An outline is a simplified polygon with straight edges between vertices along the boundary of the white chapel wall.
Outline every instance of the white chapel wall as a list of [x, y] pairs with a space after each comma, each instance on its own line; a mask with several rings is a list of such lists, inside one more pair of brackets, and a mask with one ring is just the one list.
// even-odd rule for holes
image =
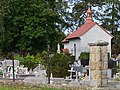
[[70, 42], [68, 43], [64, 43], [64, 50], [65, 48], [69, 49], [69, 53], [73, 55], [74, 55], [74, 44], [76, 44], [76, 58], [78, 58], [80, 54], [80, 43], [81, 45], [80, 39], [73, 39], [68, 41]]
[[82, 36], [81, 37], [81, 43], [82, 41], [81, 45], [82, 49], [81, 51], [89, 51], [89, 48], [88, 43], [91, 42], [101, 40], [108, 42], [109, 42], [108, 48], [108, 52], [112, 53], [111, 52], [111, 39], [112, 37], [104, 31], [97, 25], [95, 25], [95, 26], [91, 28], [92, 29], [87, 32]]

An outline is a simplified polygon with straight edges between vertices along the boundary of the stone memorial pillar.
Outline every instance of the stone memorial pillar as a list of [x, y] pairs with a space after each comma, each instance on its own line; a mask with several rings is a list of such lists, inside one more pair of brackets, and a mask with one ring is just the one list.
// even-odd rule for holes
[[91, 43], [87, 44], [90, 46], [90, 62], [89, 60], [90, 68], [90, 84], [91, 86], [100, 87], [107, 87], [108, 85], [107, 71], [108, 69], [108, 49], [107, 51], [108, 47], [107, 49], [108, 42], [98, 41], [96, 42]]

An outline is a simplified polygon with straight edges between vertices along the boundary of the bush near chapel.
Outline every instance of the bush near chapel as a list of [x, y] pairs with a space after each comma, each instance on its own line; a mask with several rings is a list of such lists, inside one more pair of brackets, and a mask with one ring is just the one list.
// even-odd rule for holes
[[75, 57], [70, 55], [71, 54], [65, 53], [57, 53], [55, 54], [54, 55], [54, 56], [50, 58], [50, 69], [52, 74], [53, 72], [53, 77], [59, 77], [66, 78], [64, 77], [69, 76], [69, 72], [67, 71], [71, 68], [70, 67], [69, 65], [73, 63], [75, 61]]
[[83, 66], [83, 67], [87, 65], [89, 65], [89, 52], [81, 52], [80, 57], [81, 63]]

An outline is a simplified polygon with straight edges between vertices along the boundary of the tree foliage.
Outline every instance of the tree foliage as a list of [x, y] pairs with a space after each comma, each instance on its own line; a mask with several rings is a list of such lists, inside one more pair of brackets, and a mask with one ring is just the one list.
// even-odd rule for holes
[[120, 31], [118, 31], [114, 34], [115, 38], [113, 40], [114, 43], [112, 47], [112, 53], [117, 55], [120, 54]]
[[31, 55], [28, 53], [27, 55], [23, 57], [24, 56], [21, 56], [18, 54], [14, 56], [15, 59], [20, 61], [20, 64], [25, 66], [26, 67], [30, 70], [30, 69], [34, 69], [38, 64], [43, 64], [43, 60], [44, 61], [42, 58], [40, 53], [38, 53], [38, 54], [34, 56], [35, 55]]
[[120, 16], [119, 11], [120, 13], [120, 1], [118, 0], [106, 0], [106, 1], [102, 8], [100, 9], [104, 9], [105, 7], [105, 10], [103, 10], [103, 14], [100, 16], [102, 16], [100, 20], [101, 20], [102, 26], [108, 30], [113, 34], [117, 32], [120, 24], [119, 21], [119, 19], [118, 19]]
[[89, 52], [81, 52], [80, 57], [80, 59], [84, 60], [85, 59], [89, 59]]
[[[5, 37], [5, 33], [4, 22], [3, 18], [9, 11], [9, 0], [0, 0], [0, 47], [1, 47], [3, 46], [3, 42]], [[1, 51], [1, 48], [0, 49]]]
[[65, 34], [61, 32], [58, 25], [62, 23], [63, 21], [60, 16], [58, 12], [54, 10], [52, 10], [52, 6], [46, 1], [42, 0], [10, 0], [9, 5], [9, 9], [10, 11], [5, 15], [3, 19], [4, 21], [4, 25], [5, 29], [4, 32], [5, 37], [4, 38], [2, 47], [2, 51], [14, 51], [18, 50], [19, 52], [23, 51], [28, 52], [33, 52], [35, 53], [39, 51], [43, 51], [47, 46], [49, 44], [54, 49], [57, 44], [57, 43], [61, 41], [62, 38], [63, 40], [64, 35]]
[[103, 23], [102, 24], [103, 28], [104, 27], [111, 32], [114, 36], [114, 38], [112, 40], [112, 54], [118, 55], [120, 52], [119, 53], [120, 47], [119, 48], [120, 42], [119, 43], [120, 36], [119, 32], [120, 24], [120, 20], [118, 19], [120, 16], [120, 1], [118, 0], [105, 0], [106, 2], [106, 10], [104, 10], [104, 14], [106, 15], [102, 18]]

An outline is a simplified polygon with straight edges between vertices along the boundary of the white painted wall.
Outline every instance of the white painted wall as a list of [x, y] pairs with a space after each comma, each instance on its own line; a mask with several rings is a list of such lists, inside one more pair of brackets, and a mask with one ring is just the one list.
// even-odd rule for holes
[[68, 48], [69, 50], [69, 54], [70, 52], [73, 56], [74, 54], [74, 44], [76, 44], [76, 57], [78, 58], [80, 54], [80, 48], [81, 40], [79, 39], [71, 39], [73, 40], [69, 40], [69, 43], [65, 43], [64, 46], [64, 48]]
[[108, 52], [112, 53], [111, 52], [111, 41], [112, 37], [103, 30], [97, 25], [97, 24], [93, 27], [87, 32], [82, 36], [81, 37], [81, 43], [82, 41], [81, 45], [82, 49], [81, 51], [89, 51], [89, 48], [88, 43], [91, 42], [100, 40], [105, 41], [109, 43], [108, 48]]
[[64, 48], [68, 48], [70, 53], [74, 55], [74, 44], [76, 44], [76, 58], [78, 59], [79, 56], [81, 52], [86, 52], [84, 51], [89, 52], [89, 47], [88, 43], [91, 42], [100, 40], [105, 41], [109, 43], [108, 48], [108, 52], [111, 53], [111, 41], [112, 37], [103, 30], [96, 24], [95, 26], [90, 29], [90, 30], [80, 37], [80, 39], [75, 39], [69, 40], [69, 43], [64, 43]]
[[69, 43], [64, 43], [64, 50], [65, 48], [69, 49]]

